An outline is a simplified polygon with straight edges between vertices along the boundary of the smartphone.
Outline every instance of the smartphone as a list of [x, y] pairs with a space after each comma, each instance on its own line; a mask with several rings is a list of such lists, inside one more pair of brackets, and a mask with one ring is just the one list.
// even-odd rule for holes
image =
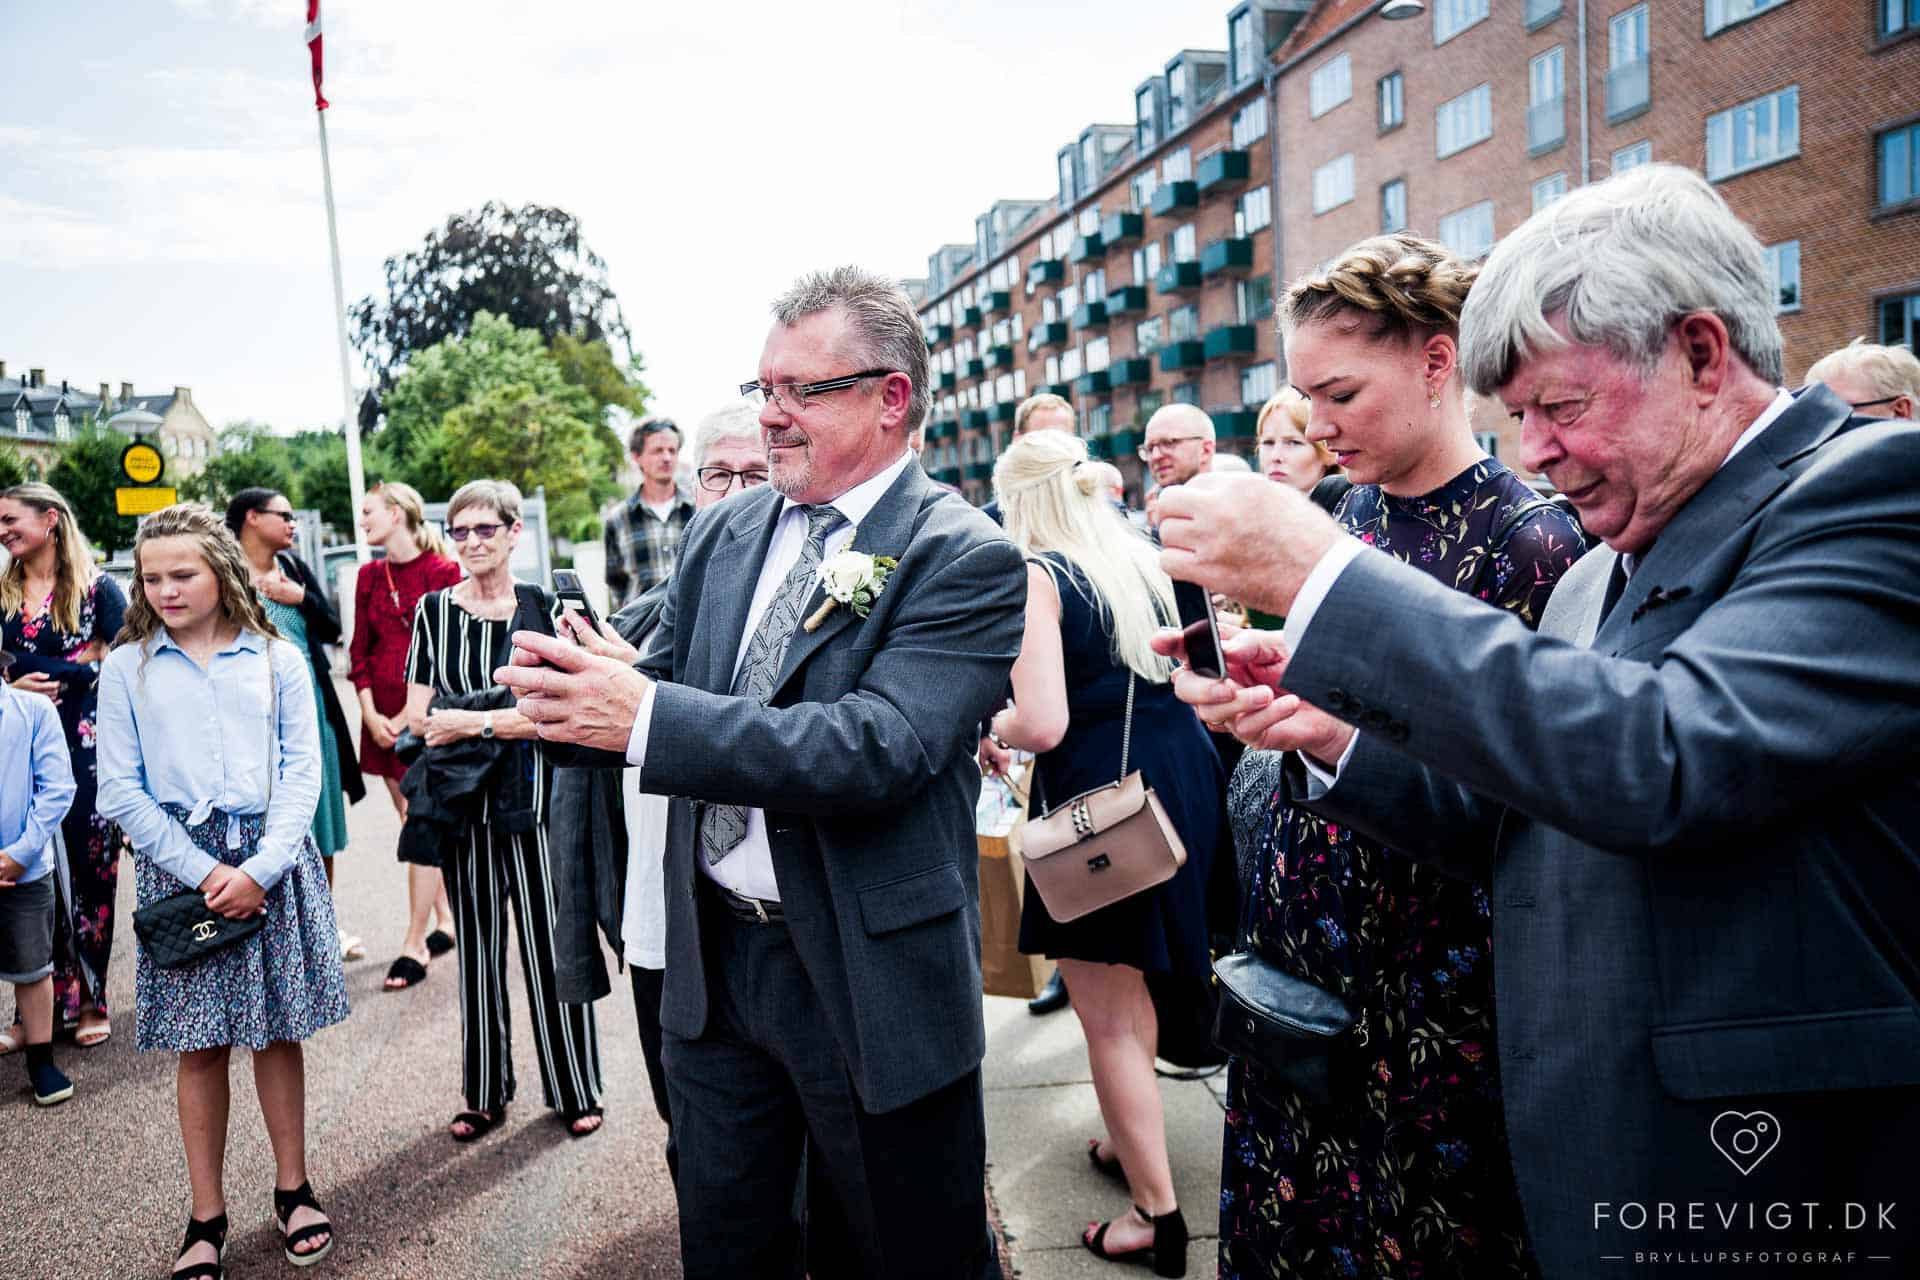
[[599, 629], [599, 621], [585, 590], [576, 573], [569, 570], [554, 570], [551, 575], [553, 591], [563, 607], [577, 612], [596, 633]]
[[1173, 586], [1188, 668], [1197, 674], [1215, 679], [1224, 678], [1226, 667], [1210, 595], [1204, 587], [1191, 582], [1173, 580]]

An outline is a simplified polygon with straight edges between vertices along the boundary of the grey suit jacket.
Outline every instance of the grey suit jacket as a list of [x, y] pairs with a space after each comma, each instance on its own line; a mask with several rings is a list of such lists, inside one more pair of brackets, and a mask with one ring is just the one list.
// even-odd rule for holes
[[[1602, 624], [1593, 622], [1613, 553], [1589, 554], [1563, 580], [1537, 634], [1380, 555], [1362, 555], [1339, 577], [1288, 668], [1288, 689], [1364, 728], [1340, 781], [1322, 793], [1289, 774], [1300, 804], [1469, 876], [1491, 873], [1500, 1059], [1513, 1159], [1531, 1232], [1548, 1276], [1623, 1273], [1600, 1256], [1698, 1244], [1699, 1238], [1609, 1232], [1596, 1206], [1631, 1201], [1826, 1200], [1869, 1165], [1876, 1134], [1920, 1129], [1920, 692], [1920, 427], [1855, 418], [1825, 389], [1813, 389], [1731, 461], [1671, 520]], [[1713, 1118], [1740, 1099], [1760, 1099], [1776, 1113], [1788, 1151], [1747, 1178], [1711, 1146]]]
[[1027, 577], [1020, 554], [982, 514], [938, 487], [912, 461], [860, 526], [851, 548], [897, 558], [898, 564], [864, 620], [842, 605], [816, 631], [795, 633], [768, 705], [728, 693], [752, 595], [781, 509], [781, 496], [767, 485], [702, 511], [688, 528], [659, 624], [640, 667], [658, 679], [641, 787], [672, 796], [666, 852], [667, 960], [661, 1024], [675, 1034], [697, 1038], [707, 1025], [708, 999], [696, 899], [696, 801], [737, 803], [765, 810], [773, 863], [793, 940], [867, 1110], [884, 1113], [913, 1101], [977, 1068], [983, 1054], [975, 812], [980, 780], [974, 757], [980, 720], [1001, 701], [1023, 631]]

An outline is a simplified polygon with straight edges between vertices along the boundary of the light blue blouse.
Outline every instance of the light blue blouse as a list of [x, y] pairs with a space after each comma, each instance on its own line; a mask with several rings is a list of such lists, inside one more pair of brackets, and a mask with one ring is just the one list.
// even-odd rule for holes
[[[231, 815], [267, 814], [260, 849], [239, 868], [267, 891], [294, 865], [308, 834], [319, 797], [322, 772], [316, 711], [307, 657], [292, 644], [244, 630], [202, 668], [163, 631], [144, 645], [122, 645], [109, 654], [100, 671], [97, 723], [98, 812], [121, 827], [137, 851], [188, 888], [197, 888], [219, 862], [192, 842], [185, 828], [160, 807], [167, 802], [185, 806], [196, 826], [215, 807]], [[275, 760], [278, 767], [269, 798], [269, 772]], [[269, 680], [269, 660], [278, 695]]]

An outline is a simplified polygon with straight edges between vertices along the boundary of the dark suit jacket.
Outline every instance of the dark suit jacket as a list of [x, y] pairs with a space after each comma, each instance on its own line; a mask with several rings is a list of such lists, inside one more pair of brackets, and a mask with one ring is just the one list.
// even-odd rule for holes
[[[1590, 554], [1563, 581], [1538, 634], [1381, 555], [1362, 555], [1338, 578], [1287, 670], [1287, 687], [1364, 730], [1340, 781], [1317, 797], [1292, 774], [1300, 802], [1406, 852], [1491, 878], [1500, 1058], [1512, 1153], [1530, 1228], [1547, 1276], [1601, 1274], [1603, 1255], [1698, 1246], [1701, 1235], [1618, 1232], [1595, 1205], [1646, 1202], [1902, 1199], [1873, 1154], [1920, 1129], [1920, 681], [1920, 427], [1855, 418], [1824, 388], [1807, 392], [1678, 511], [1602, 623], [1566, 615], [1561, 599], [1598, 602], [1613, 553]], [[1774, 1112], [1782, 1151], [1747, 1176], [1715, 1150], [1708, 1133], [1723, 1110]], [[1890, 1254], [1889, 1240], [1834, 1236], [1822, 1244]], [[1735, 1247], [1785, 1247], [1786, 1238], [1731, 1232]]]
[[1003, 696], [1023, 631], [1026, 579], [1022, 557], [984, 516], [932, 483], [913, 460], [859, 527], [852, 548], [899, 560], [864, 621], [842, 605], [814, 632], [795, 632], [768, 706], [728, 693], [750, 603], [783, 501], [770, 485], [733, 497], [699, 514], [688, 528], [658, 629], [640, 666], [658, 679], [641, 786], [673, 797], [666, 850], [667, 963], [661, 1021], [674, 1034], [697, 1038], [707, 1025], [708, 1000], [695, 899], [695, 800], [764, 808], [773, 863], [795, 948], [821, 1000], [864, 1107], [877, 1114], [908, 1104], [976, 1068], [984, 1053], [974, 810], [981, 780], [974, 759], [979, 722]]

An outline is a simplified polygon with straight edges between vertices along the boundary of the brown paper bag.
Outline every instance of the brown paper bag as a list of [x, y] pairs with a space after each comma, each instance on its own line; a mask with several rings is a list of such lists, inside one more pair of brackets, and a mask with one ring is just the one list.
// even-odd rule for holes
[[1051, 973], [1052, 963], [1044, 957], [1027, 956], [1018, 951], [1019, 926], [1023, 900], [1024, 870], [1020, 859], [1011, 855], [1007, 837], [978, 835], [980, 902], [982, 929], [981, 962], [984, 994], [1030, 999], [1038, 995]]

